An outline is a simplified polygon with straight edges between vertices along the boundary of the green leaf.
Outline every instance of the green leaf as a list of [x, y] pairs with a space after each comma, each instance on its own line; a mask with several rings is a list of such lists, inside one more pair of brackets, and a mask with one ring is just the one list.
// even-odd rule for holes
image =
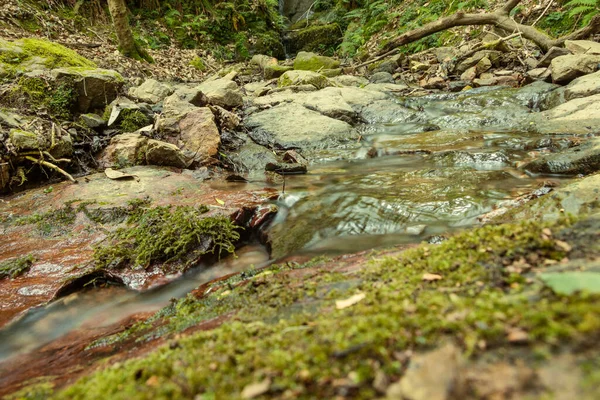
[[544, 273], [540, 275], [540, 279], [557, 294], [569, 295], [579, 291], [585, 291], [594, 294], [600, 294], [600, 273], [594, 272], [566, 272], [562, 273]]

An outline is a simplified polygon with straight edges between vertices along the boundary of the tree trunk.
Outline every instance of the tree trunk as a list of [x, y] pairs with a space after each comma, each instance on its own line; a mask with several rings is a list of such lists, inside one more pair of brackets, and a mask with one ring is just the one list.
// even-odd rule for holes
[[381, 55], [400, 46], [407, 44], [444, 30], [454, 27], [472, 25], [492, 25], [510, 33], [521, 33], [521, 36], [532, 41], [538, 45], [542, 50], [546, 51], [555, 46], [562, 46], [566, 40], [572, 40], [584, 38], [600, 31], [600, 15], [595, 16], [587, 27], [581, 29], [571, 34], [558, 39], [554, 39], [532, 26], [521, 24], [512, 19], [509, 14], [522, 0], [510, 0], [504, 6], [493, 12], [477, 14], [471, 13], [465, 13], [460, 11], [448, 17], [439, 19], [416, 29], [404, 33], [386, 44], [378, 54]]
[[119, 51], [126, 56], [140, 61], [144, 61], [153, 62], [153, 61], [149, 54], [135, 43], [129, 24], [127, 7], [124, 0], [108, 0], [109, 11], [112, 18], [115, 31], [119, 44]]

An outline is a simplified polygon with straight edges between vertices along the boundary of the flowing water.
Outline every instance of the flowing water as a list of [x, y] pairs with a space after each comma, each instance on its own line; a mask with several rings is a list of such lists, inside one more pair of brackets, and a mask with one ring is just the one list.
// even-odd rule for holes
[[[429, 103], [427, 99], [411, 100], [411, 106], [422, 110], [421, 114], [410, 121], [374, 124], [363, 127], [360, 139], [345, 151], [353, 154], [346, 159], [313, 164], [306, 175], [287, 176], [284, 191], [277, 203], [280, 210], [270, 229], [273, 253], [269, 256], [262, 246], [255, 245], [239, 250], [236, 258], [227, 259], [209, 268], [200, 266], [170, 284], [142, 293], [121, 288], [97, 289], [71, 295], [29, 312], [0, 331], [0, 362], [18, 353], [29, 352], [75, 329], [107, 326], [135, 313], [155, 311], [167, 304], [171, 298], [181, 297], [201, 284], [223, 275], [265, 265], [273, 260], [300, 252], [311, 255], [348, 253], [378, 247], [438, 240], [441, 235], [479, 223], [478, 217], [491, 211], [506, 201], [531, 192], [540, 186], [542, 179], [528, 176], [514, 166], [531, 156], [530, 152], [568, 145], [568, 138], [550, 139], [525, 132], [510, 126], [516, 108], [507, 107], [500, 95], [496, 100], [505, 112], [499, 113], [476, 99], [456, 105], [445, 97], [437, 103]], [[488, 123], [479, 123], [480, 129], [472, 129], [472, 119], [496, 122], [495, 127]], [[320, 159], [325, 160], [337, 150], [321, 150]], [[456, 129], [438, 128], [455, 125]]]

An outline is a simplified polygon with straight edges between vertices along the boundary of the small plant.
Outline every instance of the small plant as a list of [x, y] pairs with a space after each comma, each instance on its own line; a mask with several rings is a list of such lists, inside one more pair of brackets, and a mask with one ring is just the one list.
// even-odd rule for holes
[[571, 0], [565, 4], [565, 7], [570, 8], [569, 15], [570, 17], [581, 16], [582, 18], [582, 24], [586, 25], [590, 22], [592, 18], [600, 13], [600, 0]]
[[34, 256], [30, 254], [25, 256], [5, 261], [0, 264], [0, 279], [9, 278], [13, 279], [27, 271], [32, 265], [36, 260]]
[[194, 67], [200, 71], [203, 72], [206, 70], [206, 66], [202, 59], [199, 57], [195, 57], [190, 63], [190, 65]]
[[133, 132], [145, 126], [149, 123], [148, 119], [144, 113], [138, 110], [122, 110], [121, 115], [122, 119], [120, 123], [121, 130], [124, 132]]

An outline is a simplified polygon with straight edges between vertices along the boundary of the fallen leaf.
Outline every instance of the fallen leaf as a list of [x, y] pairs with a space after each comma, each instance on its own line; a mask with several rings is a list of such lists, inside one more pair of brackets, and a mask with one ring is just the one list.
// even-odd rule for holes
[[104, 171], [106, 176], [110, 179], [115, 180], [121, 180], [134, 179], [139, 180], [139, 179], [136, 175], [128, 174], [115, 170], [112, 169], [112, 168], [108, 168]]
[[336, 301], [336, 308], [339, 309], [344, 309], [358, 303], [359, 302], [363, 300], [366, 296], [364, 293], [359, 293], [349, 298], [344, 300], [340, 300]]
[[556, 240], [555, 242], [556, 246], [567, 253], [571, 251], [573, 247], [566, 242], [560, 240]]
[[215, 200], [218, 204], [223, 205], [226, 203], [222, 200], [218, 198], [215, 198]]
[[260, 382], [256, 382], [245, 386], [240, 396], [244, 399], [251, 399], [259, 396], [268, 392], [270, 388], [271, 382], [270, 378], [266, 378], [266, 379]]
[[426, 273], [422, 276], [422, 280], [425, 281], [434, 281], [441, 280], [442, 278], [442, 276], [437, 274]]
[[160, 384], [159, 379], [156, 375], [153, 375], [145, 382], [147, 386], [156, 387]]

